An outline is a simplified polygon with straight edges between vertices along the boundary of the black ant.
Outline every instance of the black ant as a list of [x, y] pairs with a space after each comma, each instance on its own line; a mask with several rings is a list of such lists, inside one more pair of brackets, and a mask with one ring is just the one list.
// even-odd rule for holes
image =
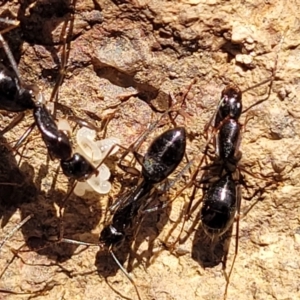
[[[16, 125], [24, 116], [24, 112], [28, 110], [33, 110], [34, 122], [17, 143], [15, 149], [20, 145], [33, 129], [36, 124], [48, 151], [49, 156], [52, 160], [56, 159], [60, 160], [63, 173], [69, 178], [80, 181], [85, 180], [94, 174], [97, 174], [97, 170], [85, 157], [78, 153], [72, 154], [72, 145], [70, 140], [66, 133], [59, 129], [52, 115], [44, 103], [43, 95], [39, 92], [35, 86], [29, 86], [24, 84], [20, 77], [16, 63], [10, 51], [8, 45], [0, 32], [0, 41], [3, 46], [15, 73], [10, 72], [2, 65], [0, 65], [0, 100], [0, 109], [12, 112], [22, 112], [7, 128], [2, 131], [2, 135]], [[0, 19], [0, 21], [6, 22], [6, 19]], [[89, 124], [85, 121], [85, 125]]]
[[[231, 175], [236, 171], [239, 162], [241, 158], [241, 153], [239, 150], [241, 139], [241, 132], [242, 126], [239, 122], [239, 118], [241, 114], [247, 111], [254, 106], [259, 104], [267, 100], [269, 96], [266, 99], [260, 100], [243, 111], [242, 102], [242, 93], [249, 90], [242, 91], [235, 85], [231, 84], [224, 88], [221, 94], [221, 99], [218, 104], [217, 108], [211, 119], [205, 127], [205, 131], [206, 133], [213, 122], [212, 133], [208, 138], [208, 140], [204, 148], [203, 155], [196, 167], [196, 170], [192, 173], [191, 178], [188, 182], [176, 195], [172, 201], [173, 201], [187, 188], [193, 186], [189, 204], [185, 213], [185, 217], [182, 229], [192, 210], [192, 204], [196, 194], [199, 181], [197, 184], [197, 178], [200, 171], [212, 169], [217, 166], [219, 166], [219, 173], [213, 175], [221, 178], [223, 171], [229, 176], [225, 176], [229, 181], [233, 180]], [[214, 139], [216, 157], [213, 158], [213, 163], [204, 167], [202, 165], [207, 155], [211, 156], [209, 153], [209, 146], [213, 137]], [[260, 83], [251, 88], [254, 88], [267, 82], [272, 81], [273, 77]], [[202, 178], [199, 183], [207, 183], [207, 178]], [[180, 238], [180, 234], [172, 245], [174, 245]], [[191, 165], [196, 159], [194, 159], [190, 161]]]
[[185, 153], [186, 139], [186, 133], [184, 127], [180, 127], [171, 129], [158, 136], [151, 144], [141, 162], [142, 168], [142, 175], [143, 179], [135, 189], [122, 204], [118, 207], [114, 213], [111, 223], [104, 228], [100, 236], [100, 243], [106, 246], [110, 249], [120, 247], [126, 236], [126, 229], [132, 225], [133, 219], [137, 216], [139, 211], [141, 211], [141, 207], [145, 206], [145, 202], [153, 190], [156, 185], [164, 180], [174, 171], [181, 161]]
[[[186, 134], [185, 129], [181, 127], [177, 127], [169, 130], [157, 137], [151, 144], [141, 162], [142, 168], [141, 174], [143, 179], [139, 184], [115, 211], [110, 224], [106, 225], [102, 231], [99, 240], [101, 248], [107, 248], [118, 265], [120, 264], [112, 251], [121, 247], [128, 234], [128, 230], [132, 229], [133, 224], [137, 223], [136, 218], [140, 215], [141, 217], [150, 201], [149, 198], [152, 193], [155, 186], [166, 179], [177, 167], [184, 156], [186, 143]], [[130, 280], [134, 283], [131, 278], [127, 276]]]
[[[205, 232], [214, 239], [215, 236], [220, 236], [226, 232], [231, 226], [234, 220], [236, 213], [240, 206], [240, 190], [237, 189], [237, 185], [233, 177], [238, 165], [241, 155], [239, 151], [241, 126], [238, 121], [242, 111], [242, 93], [237, 87], [230, 85], [223, 90], [221, 100], [216, 113], [214, 128], [218, 128], [216, 140], [216, 159], [214, 163], [207, 168], [211, 168], [219, 163], [221, 170], [218, 175], [219, 179], [212, 184], [204, 195], [203, 202], [200, 214], [201, 223]], [[202, 179], [203, 182], [208, 179]], [[225, 174], [223, 175], [224, 170]]]
[[[242, 156], [239, 149], [241, 140], [241, 135], [242, 127], [247, 124], [249, 118], [247, 117], [244, 125], [239, 122], [240, 115], [246, 112], [251, 108], [265, 101], [269, 98], [277, 64], [277, 58], [272, 76], [272, 77], [252, 87], [253, 88], [270, 81], [269, 93], [266, 98], [258, 101], [243, 111], [242, 102], [242, 93], [249, 90], [250, 88], [242, 91], [235, 85], [228, 85], [222, 92], [221, 99], [213, 116], [205, 128], [204, 132], [208, 132], [209, 127], [212, 126], [212, 131], [204, 148], [204, 154], [200, 160], [188, 183], [178, 192], [173, 200], [177, 198], [187, 187], [193, 186], [192, 192], [190, 196], [190, 200], [186, 209], [181, 232], [175, 241], [171, 245], [175, 245], [178, 240], [181, 244], [185, 239], [180, 238], [185, 223], [188, 219], [192, 212], [196, 209], [200, 202], [192, 207], [192, 203], [196, 196], [197, 189], [200, 185], [205, 187], [201, 201], [202, 205], [199, 216], [194, 222], [195, 225], [200, 220], [203, 231], [212, 239], [212, 245], [230, 229], [235, 219], [237, 219], [236, 234], [235, 254], [231, 268], [227, 276], [225, 273], [226, 283], [224, 297], [226, 300], [230, 276], [232, 272], [238, 249], [239, 218], [240, 214], [241, 198], [241, 186], [248, 188], [241, 172], [242, 171], [262, 180], [266, 180], [266, 178], [252, 173], [246, 170], [239, 163]], [[260, 200], [265, 189], [273, 184], [275, 180], [267, 183], [264, 188], [261, 188], [252, 195], [250, 199], [257, 195]], [[214, 138], [215, 150], [214, 156], [209, 153], [209, 148], [212, 138]], [[211, 157], [213, 162], [203, 167], [204, 160], [207, 156]], [[205, 171], [200, 180], [196, 179], [200, 171]], [[226, 252], [223, 264], [223, 271], [226, 267]]]
[[[201, 168], [203, 170], [208, 170], [208, 179], [203, 175], [199, 183], [202, 184], [208, 183], [207, 189], [204, 193], [202, 200], [202, 205], [200, 213], [200, 218], [202, 227], [205, 233], [211, 238], [213, 243], [229, 230], [229, 229], [237, 218], [235, 252], [231, 268], [226, 278], [226, 284], [224, 298], [226, 300], [230, 276], [232, 272], [238, 250], [239, 219], [240, 215], [241, 199], [241, 184], [247, 188], [247, 186], [241, 173], [242, 170], [257, 178], [265, 180], [265, 178], [259, 177], [239, 166], [239, 162], [241, 158], [241, 153], [239, 150], [241, 139], [241, 132], [242, 126], [239, 122], [239, 118], [242, 113], [242, 93], [238, 87], [234, 85], [228, 85], [222, 92], [221, 100], [216, 111], [213, 130], [217, 132], [215, 139], [215, 151], [216, 157], [211, 165]], [[261, 199], [264, 189], [274, 183], [273, 181], [266, 184], [265, 188], [261, 189], [253, 194], [250, 199], [259, 194], [258, 199]], [[223, 263], [223, 271], [226, 267], [226, 258], [227, 254], [225, 252], [225, 260]], [[218, 167], [217, 174], [214, 168]]]

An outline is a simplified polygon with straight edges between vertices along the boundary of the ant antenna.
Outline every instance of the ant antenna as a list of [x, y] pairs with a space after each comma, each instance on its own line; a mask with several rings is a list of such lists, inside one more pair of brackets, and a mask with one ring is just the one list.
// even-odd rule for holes
[[[109, 249], [109, 252], [116, 263], [121, 270], [124, 274], [130, 281], [133, 285], [137, 294], [139, 300], [142, 300], [140, 294], [136, 285], [134, 281], [119, 261], [112, 250], [113, 249]], [[60, 242], [67, 243], [75, 245], [80, 245], [89, 247], [91, 246], [95, 247], [99, 247], [99, 244], [90, 243], [86, 242], [79, 241], [65, 238], [61, 238]], [[28, 215], [26, 222], [29, 218], [30, 219]], [[32, 216], [31, 214], [30, 217]], [[23, 224], [20, 226], [21, 227]]]
[[25, 223], [33, 217], [33, 214], [28, 215], [25, 219], [24, 219], [12, 230], [10, 232], [1, 242], [0, 245], [0, 250], [6, 242], [13, 236], [15, 232], [19, 230]]
[[[66, 67], [71, 47], [71, 41], [70, 36], [72, 35], [74, 24], [74, 14], [72, 13], [69, 26], [68, 25], [69, 20], [66, 21], [63, 29], [64, 33], [62, 40], [63, 44], [62, 49], [61, 63], [61, 67], [59, 71], [59, 77], [57, 81], [56, 82], [51, 94], [49, 102], [52, 102], [53, 98], [55, 103], [57, 103], [59, 86], [61, 86], [62, 83], [65, 76], [66, 71]], [[54, 108], [54, 115], [56, 111]]]
[[258, 101], [251, 105], [246, 109], [243, 111], [241, 112], [244, 113], [248, 111], [255, 106], [264, 102], [269, 99], [271, 92], [273, 84], [277, 70], [279, 54], [280, 49], [281, 50], [284, 39], [285, 36], [283, 35], [280, 40], [279, 44], [279, 48], [276, 52], [276, 57], [275, 62], [272, 73], [271, 77], [261, 82], [243, 90], [242, 93], [246, 92], [250, 90], [260, 86], [268, 82], [270, 82], [270, 83], [267, 95], [265, 98]]
[[133, 285], [137, 294], [139, 300], [141, 300], [141, 296], [140, 295], [137, 287], [133, 279], [132, 278], [125, 269], [119, 261], [112, 250], [109, 250], [109, 252], [118, 266], [124, 274], [130, 281]]
[[[17, 231], [27, 222], [33, 217], [33, 214], [30, 214], [17, 225], [14, 229], [9, 232], [1, 242], [0, 245], [0, 251], [3, 246], [15, 233]], [[13, 262], [14, 258], [9, 261], [1, 272], [0, 274], [0, 278], [2, 277], [5, 272], [8, 268], [11, 263]], [[0, 292], [9, 293], [15, 294], [14, 293], [13, 291], [5, 290], [4, 290], [0, 288]], [[19, 249], [20, 249], [25, 245], [22, 245]], [[15, 293], [18, 294], [20, 293]]]

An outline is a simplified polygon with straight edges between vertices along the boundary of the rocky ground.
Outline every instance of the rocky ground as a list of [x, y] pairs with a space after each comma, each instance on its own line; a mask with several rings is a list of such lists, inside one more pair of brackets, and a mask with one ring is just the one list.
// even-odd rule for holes
[[[186, 127], [188, 134], [187, 157], [199, 159], [205, 143], [204, 128], [213, 114], [222, 90], [228, 83], [234, 83], [244, 90], [271, 77], [273, 70], [277, 66], [268, 100], [253, 108], [254, 113], [245, 128], [241, 145], [243, 156], [241, 163], [249, 171], [276, 177], [277, 183], [272, 185], [265, 191], [263, 201], [259, 201], [240, 221], [238, 253], [228, 289], [227, 299], [285, 300], [300, 299], [300, 209], [299, 200], [300, 112], [298, 99], [300, 74], [299, 51], [300, 1], [206, 1], [196, 0], [174, 1], [120, 1], [84, 0], [4, 1], [0, 3], [0, 17], [20, 21], [19, 26], [4, 35], [16, 60], [23, 80], [28, 84], [37, 84], [48, 100], [59, 77], [59, 72], [64, 65], [64, 80], [58, 91], [58, 114], [65, 116], [76, 115], [86, 118], [85, 110], [95, 113], [90, 120], [100, 128], [110, 119], [106, 130], [99, 130], [98, 137], [117, 136], [125, 147], [129, 145], [168, 107], [170, 92], [178, 99], [196, 79], [187, 96], [185, 110], [189, 118], [179, 117], [177, 123]], [[0, 241], [28, 214], [34, 215], [0, 250], [0, 299], [138, 299], [134, 287], [116, 265], [110, 255], [94, 247], [87, 248], [64, 243], [53, 245], [41, 251], [22, 252], [15, 256], [11, 250], [25, 245], [25, 250], [35, 242], [56, 237], [59, 225], [58, 208], [67, 193], [68, 181], [58, 169], [60, 163], [50, 161], [38, 132], [34, 131], [25, 147], [21, 148], [23, 157], [12, 152], [11, 147], [33, 121], [29, 111], [25, 119], [1, 139], [0, 204], [1, 222]], [[205, 236], [197, 219], [200, 206], [185, 225], [181, 242], [172, 248], [168, 247], [178, 236], [182, 223], [181, 213], [190, 193], [187, 189], [166, 211], [148, 214], [133, 244], [125, 246], [115, 253], [134, 280], [143, 300], [188, 299], [223, 299], [226, 283], [221, 261], [229, 246], [226, 271], [227, 275], [233, 262], [236, 239], [235, 226], [216, 246], [213, 254], [210, 240]], [[123, 189], [135, 186], [136, 180], [116, 167], [118, 155], [109, 159], [108, 164], [112, 171], [113, 189], [109, 195], [101, 197], [92, 194], [86, 200], [72, 195], [67, 203], [64, 221], [65, 237], [96, 244], [106, 216], [107, 203], [116, 199]], [[268, 95], [270, 82], [243, 93], [244, 109]], [[269, 182], [245, 174], [250, 183], [249, 194]], [[1, 129], [11, 121], [15, 114], [3, 112], [1, 116]], [[142, 154], [153, 137], [172, 124], [167, 124], [149, 136], [141, 150]], [[242, 213], [256, 201], [245, 201], [247, 191], [243, 190]], [[68, 40], [66, 54], [62, 55], [64, 42]], [[7, 65], [7, 58], [2, 50], [3, 63]], [[183, 180], [174, 187], [178, 190], [184, 184]], [[245, 113], [240, 119], [243, 124], [246, 118]], [[65, 67], [61, 58], [67, 56]], [[201, 198], [201, 190], [195, 199]]]

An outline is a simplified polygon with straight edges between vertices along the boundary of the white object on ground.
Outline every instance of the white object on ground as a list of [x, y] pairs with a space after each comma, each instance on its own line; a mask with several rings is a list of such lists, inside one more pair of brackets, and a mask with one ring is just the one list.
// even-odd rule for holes
[[95, 131], [85, 127], [82, 127], [77, 131], [76, 138], [78, 146], [76, 151], [88, 159], [98, 170], [98, 175], [93, 175], [88, 179], [84, 182], [78, 182], [75, 187], [74, 192], [77, 196], [83, 196], [88, 191], [92, 191], [96, 192], [100, 194], [107, 194], [111, 189], [111, 184], [108, 180], [111, 174], [109, 168], [103, 163], [100, 161], [107, 156], [115, 154], [118, 151], [119, 147], [113, 145], [119, 144], [120, 140], [116, 138], [112, 137], [98, 141], [95, 141], [96, 135]]

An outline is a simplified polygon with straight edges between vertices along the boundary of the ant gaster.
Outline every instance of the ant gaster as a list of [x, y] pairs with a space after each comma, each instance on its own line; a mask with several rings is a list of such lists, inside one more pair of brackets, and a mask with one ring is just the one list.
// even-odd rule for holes
[[232, 173], [227, 173], [218, 180], [211, 185], [208, 190], [204, 195], [203, 202], [200, 214], [201, 223], [204, 230], [207, 235], [212, 237], [212, 238], [223, 235], [231, 226], [233, 224], [237, 209], [240, 204], [240, 192], [237, 188], [236, 182], [232, 177]]

